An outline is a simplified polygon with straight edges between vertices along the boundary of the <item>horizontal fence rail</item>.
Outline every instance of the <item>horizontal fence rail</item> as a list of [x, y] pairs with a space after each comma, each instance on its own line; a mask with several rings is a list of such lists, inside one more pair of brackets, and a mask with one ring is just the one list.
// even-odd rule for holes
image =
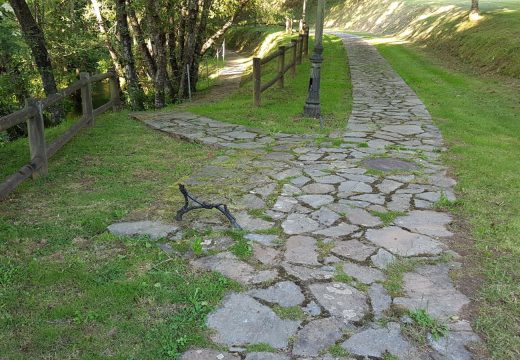
[[[296, 73], [296, 65], [302, 64], [302, 57], [308, 55], [309, 29], [307, 27], [303, 33], [299, 35], [298, 39], [291, 40], [290, 45], [280, 46], [278, 50], [263, 58], [254, 57], [253, 62], [253, 72], [254, 86], [253, 91], [254, 105], [258, 107], [261, 105], [261, 93], [263, 92], [278, 82], [279, 87], [283, 88], [285, 84], [285, 75], [287, 71], [291, 70], [291, 73], [294, 77]], [[262, 84], [261, 75], [262, 77], [262, 65], [266, 64], [275, 59], [278, 59], [278, 71], [276, 77], [264, 84]], [[291, 62], [287, 64], [285, 62], [285, 54], [290, 51], [292, 53]]]
[[[4, 182], [0, 183], [0, 199], [4, 199], [8, 194], [29, 177], [35, 178], [47, 175], [48, 171], [48, 159], [76, 135], [82, 128], [94, 126], [94, 117], [112, 108], [116, 110], [121, 106], [119, 82], [115, 71], [110, 71], [103, 74], [90, 75], [84, 72], [80, 73], [80, 79], [57, 93], [43, 99], [30, 98], [26, 100], [25, 108], [0, 118], [0, 131], [4, 131], [13, 126], [26, 122], [27, 126], [30, 152], [30, 162], [22, 167], [14, 174], [8, 177]], [[45, 141], [43, 110], [64, 99], [79, 90], [81, 91], [82, 115], [80, 119], [59, 137], [48, 145]], [[110, 82], [110, 101], [100, 107], [93, 109], [91, 84], [108, 78]]]

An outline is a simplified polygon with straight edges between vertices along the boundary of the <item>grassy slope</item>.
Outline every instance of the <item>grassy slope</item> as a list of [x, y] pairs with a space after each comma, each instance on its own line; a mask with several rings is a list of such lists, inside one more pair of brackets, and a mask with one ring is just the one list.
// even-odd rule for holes
[[504, 84], [503, 79], [479, 78], [465, 72], [446, 69], [431, 59], [432, 53], [426, 54], [415, 46], [391, 44], [378, 45], [379, 50], [414, 89], [427, 106], [450, 146], [447, 160], [454, 170], [458, 179], [458, 191], [463, 203], [459, 210], [471, 223], [478, 253], [477, 261], [482, 267], [485, 278], [478, 300], [481, 306], [475, 325], [487, 338], [489, 350], [495, 359], [520, 359], [520, 269], [519, 265], [520, 251], [520, 203], [518, 199], [520, 184], [518, 173], [520, 166], [520, 104], [518, 100], [519, 86]]
[[[168, 257], [147, 239], [120, 239], [105, 233], [106, 226], [124, 217], [130, 212], [140, 212], [132, 215], [139, 219], [151, 213], [153, 218], [169, 218], [173, 214], [150, 210], [159, 201], [168, 205], [175, 188], [169, 187], [213, 156], [209, 150], [197, 145], [176, 141], [164, 135], [151, 131], [122, 113], [101, 116], [93, 129], [85, 130], [50, 161], [50, 177], [34, 182], [28, 181], [0, 206], [0, 359], [98, 359], [110, 357], [120, 359], [169, 359], [193, 344], [205, 344], [204, 317], [234, 284], [218, 275], [192, 272], [181, 259], [167, 262], [154, 269], [152, 265], [164, 261]], [[27, 146], [24, 139], [5, 146], [0, 152], [2, 176], [16, 168]], [[50, 134], [61, 130], [51, 129]]]
[[380, 34], [394, 34], [406, 39], [456, 56], [479, 71], [494, 72], [520, 78], [520, 2], [515, 0], [481, 1], [482, 17], [478, 22], [468, 20], [470, 0], [367, 0], [363, 1], [345, 0], [328, 1], [327, 26]]
[[[242, 124], [272, 132], [303, 133], [321, 132], [326, 133], [333, 129], [343, 129], [346, 124], [347, 115], [350, 111], [350, 86], [346, 53], [340, 39], [333, 36], [325, 36], [325, 49], [324, 56], [321, 99], [325, 130], [320, 131], [319, 121], [303, 117], [302, 113], [307, 94], [307, 86], [309, 79], [309, 60], [305, 59], [302, 64], [297, 67], [297, 75], [293, 78], [287, 71], [284, 90], [275, 85], [262, 94], [262, 106], [258, 108], [253, 106], [252, 84], [251, 77], [246, 81], [237, 92], [232, 94], [224, 100], [217, 103], [187, 106], [187, 110], [219, 120]], [[263, 81], [268, 81], [274, 76], [277, 64], [276, 60], [263, 66]], [[287, 44], [290, 40], [289, 36], [278, 34], [275, 38], [275, 44]], [[256, 49], [266, 55], [268, 51], [265, 43]], [[308, 46], [311, 50], [313, 45], [312, 40]], [[287, 62], [292, 55], [286, 54]], [[266, 41], [271, 41], [273, 37], [268, 37]], [[276, 47], [271, 45], [270, 50]]]

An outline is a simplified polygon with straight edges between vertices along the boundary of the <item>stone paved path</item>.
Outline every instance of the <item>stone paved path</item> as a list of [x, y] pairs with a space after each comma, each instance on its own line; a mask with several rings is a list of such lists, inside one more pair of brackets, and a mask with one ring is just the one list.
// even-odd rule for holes
[[[193, 256], [189, 262], [196, 268], [218, 271], [244, 285], [244, 292], [229, 294], [207, 320], [213, 342], [229, 350], [194, 349], [182, 355], [184, 360], [226, 359], [267, 360], [296, 359], [336, 359], [328, 352], [332, 346], [344, 348], [350, 355], [341, 359], [381, 359], [387, 353], [402, 359], [471, 359], [465, 345], [478, 340], [461, 310], [471, 301], [453, 286], [448, 273], [460, 265], [442, 240], [452, 236], [450, 215], [433, 210], [435, 203], [441, 199], [454, 200], [453, 181], [439, 160], [443, 148], [441, 136], [422, 102], [371, 45], [354, 36], [340, 34], [348, 50], [353, 86], [353, 109], [346, 132], [329, 141], [318, 142], [311, 136], [271, 134], [186, 113], [135, 114], [137, 118], [156, 129], [184, 139], [222, 148], [223, 154], [185, 182], [194, 194], [228, 203], [252, 243], [253, 255], [249, 260], [240, 260], [228, 249], [234, 242], [226, 237], [209, 237], [204, 240], [205, 256]], [[426, 345], [418, 346], [402, 333], [411, 320], [398, 312], [398, 308], [408, 310], [425, 309], [431, 316], [448, 323], [450, 334], [438, 340], [429, 338]], [[416, 269], [404, 274], [402, 291], [390, 295], [385, 288], [387, 266], [408, 258], [417, 259]], [[222, 229], [228, 227], [225, 219], [210, 211], [190, 215], [174, 228]], [[271, 348], [270, 352], [248, 352], [247, 347], [257, 343]], [[282, 315], [289, 309], [301, 315], [291, 320]], [[172, 242], [180, 237], [176, 229], [171, 236]]]

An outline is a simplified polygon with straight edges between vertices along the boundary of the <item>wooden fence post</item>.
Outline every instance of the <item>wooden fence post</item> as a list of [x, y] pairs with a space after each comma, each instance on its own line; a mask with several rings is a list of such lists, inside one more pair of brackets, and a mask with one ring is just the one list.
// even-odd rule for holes
[[116, 111], [120, 109], [121, 105], [121, 94], [119, 80], [118, 76], [115, 70], [113, 68], [110, 72], [112, 76], [109, 78], [110, 94], [111, 101], [113, 105], [113, 110]]
[[81, 87], [82, 112], [82, 115], [86, 118], [86, 122], [88, 126], [92, 127], [94, 124], [92, 97], [91, 85], [88, 81], [90, 77], [89, 73], [85, 72], [80, 72], [80, 80], [85, 80], [88, 82]]
[[35, 115], [27, 119], [28, 138], [29, 142], [31, 161], [40, 165], [36, 167], [32, 173], [33, 179], [38, 178], [40, 176], [44, 176], [48, 174], [48, 163], [44, 130], [44, 124], [43, 113], [41, 103], [33, 98], [26, 99], [26, 106], [32, 108], [34, 111]]
[[298, 65], [302, 63], [303, 53], [303, 47], [304, 37], [301, 33], [299, 36], [298, 43]]
[[292, 64], [291, 62], [292, 73], [293, 77], [296, 76], [296, 70], [297, 56], [297, 52], [298, 40], [293, 39], [291, 42], [293, 46], [292, 49]]
[[304, 46], [304, 55], [308, 56], [309, 40], [309, 27], [307, 27], [305, 28], [305, 32], [304, 39], [305, 37]]
[[278, 51], [280, 52], [279, 59], [279, 79], [278, 83], [280, 88], [283, 88], [284, 86], [284, 78], [285, 58], [285, 46], [280, 46]]
[[254, 88], [254, 105], [256, 106], [260, 106], [261, 104], [261, 59], [257, 57], [253, 58], [253, 66]]

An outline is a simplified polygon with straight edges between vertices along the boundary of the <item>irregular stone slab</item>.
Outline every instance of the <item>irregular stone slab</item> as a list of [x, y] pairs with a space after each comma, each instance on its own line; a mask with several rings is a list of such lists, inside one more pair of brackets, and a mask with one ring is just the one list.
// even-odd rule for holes
[[107, 228], [109, 232], [115, 235], [120, 236], [149, 236], [151, 240], [155, 240], [166, 237], [170, 234], [178, 230], [177, 226], [166, 224], [156, 221], [137, 221], [135, 222], [126, 222], [116, 223], [111, 225]]
[[365, 295], [357, 289], [342, 283], [317, 283], [309, 286], [310, 290], [319, 303], [333, 316], [343, 320], [344, 322], [357, 321], [361, 320], [369, 311]]
[[265, 207], [266, 205], [264, 201], [259, 197], [255, 195], [251, 194], [247, 194], [241, 199], [240, 203], [244, 208], [249, 209], [261, 209]]
[[282, 354], [273, 353], [267, 352], [253, 352], [255, 353], [250, 353], [246, 356], [245, 360], [290, 360], [289, 356]]
[[307, 306], [303, 308], [303, 311], [312, 316], [318, 316], [321, 314], [321, 310], [320, 306], [313, 301], [311, 301]]
[[285, 260], [291, 263], [296, 264], [317, 265], [321, 265], [318, 261], [318, 256], [316, 250], [316, 241], [313, 237], [297, 235], [299, 236], [293, 236], [287, 239], [286, 246], [285, 256]]
[[360, 194], [362, 195], [358, 195], [350, 197], [350, 199], [360, 201], [362, 201], [374, 204], [380, 205], [384, 205], [385, 203], [385, 197], [379, 194]]
[[367, 227], [374, 227], [379, 226], [383, 224], [381, 220], [378, 217], [374, 216], [367, 211], [363, 209], [357, 208], [353, 208], [347, 212], [347, 218], [351, 224], [364, 226]]
[[319, 183], [326, 184], [338, 184], [343, 181], [344, 181], [344, 178], [341, 177], [336, 175], [326, 175], [328, 176], [315, 177], [315, 181]]
[[282, 265], [287, 274], [291, 275], [297, 278], [302, 281], [317, 280], [328, 280], [334, 277], [335, 272], [335, 268], [309, 268], [302, 266], [294, 265], [287, 263], [283, 263]]
[[214, 255], [189, 261], [191, 265], [196, 268], [214, 271], [218, 272], [225, 276], [235, 280], [243, 284], [255, 284], [273, 280], [278, 275], [276, 270], [270, 270], [258, 271], [250, 265], [241, 261], [234, 255], [228, 252], [225, 252]]
[[380, 269], [384, 270], [396, 260], [395, 256], [393, 255], [389, 252], [383, 249], [379, 249], [377, 253], [375, 255], [371, 256], [371, 260], [374, 265]]
[[425, 235], [415, 234], [394, 226], [390, 226], [382, 229], [368, 229], [365, 235], [367, 239], [373, 243], [386, 249], [396, 255], [403, 256], [434, 255], [439, 254], [443, 251], [441, 243]]
[[308, 183], [308, 182], [312, 180], [308, 177], [304, 176], [299, 176], [299, 177], [292, 179], [291, 182], [294, 185], [298, 187], [301, 187]]
[[282, 320], [268, 307], [261, 304], [248, 295], [234, 293], [227, 296], [223, 301], [222, 306], [212, 313], [208, 315], [207, 322], [207, 327], [214, 331], [211, 337], [214, 342], [230, 346], [244, 346], [254, 344], [264, 343], [278, 349], [287, 347], [289, 338], [295, 334], [300, 324], [300, 321]]
[[392, 298], [388, 294], [385, 288], [380, 284], [376, 283], [372, 284], [368, 292], [374, 315], [375, 319], [377, 320], [383, 317], [385, 311], [389, 309], [392, 302]]
[[394, 194], [391, 199], [392, 199], [387, 205], [387, 209], [394, 211], [407, 211], [410, 207], [410, 203], [412, 196], [411, 194]]
[[234, 131], [226, 133], [226, 135], [232, 137], [236, 139], [253, 139], [258, 135], [256, 134], [251, 132], [243, 131]]
[[248, 292], [249, 295], [255, 298], [264, 300], [271, 303], [275, 303], [281, 306], [286, 307], [296, 306], [302, 304], [305, 298], [299, 286], [294, 283], [290, 281], [285, 281], [276, 284], [266, 289], [255, 289]]
[[269, 247], [265, 247], [257, 243], [253, 243], [252, 247], [253, 249], [253, 257], [259, 261], [263, 264], [268, 265], [275, 265], [279, 263], [280, 252], [279, 251]]
[[290, 214], [285, 221], [281, 225], [285, 233], [291, 235], [296, 234], [300, 234], [313, 231], [319, 228], [319, 224], [308, 216], [301, 214]]
[[281, 195], [286, 196], [300, 195], [302, 192], [299, 188], [290, 184], [284, 184], [282, 190]]
[[420, 126], [416, 125], [388, 125], [381, 128], [383, 129], [381, 130], [396, 133], [403, 135], [411, 135], [418, 134], [424, 132]]
[[334, 318], [327, 318], [323, 319], [315, 320], [309, 323], [301, 330], [297, 333], [293, 348], [292, 354], [298, 356], [313, 357], [319, 355], [322, 350], [327, 348], [333, 344], [342, 337], [342, 330], [343, 326], [342, 322]]
[[277, 200], [273, 207], [273, 210], [286, 213], [290, 213], [298, 203], [298, 201], [292, 197], [280, 196]]
[[390, 193], [396, 190], [404, 184], [401, 183], [393, 180], [385, 179], [378, 185], [377, 186], [380, 191], [385, 194]]
[[252, 217], [248, 214], [243, 212], [235, 216], [238, 223], [242, 228], [249, 231], [268, 230], [274, 226], [273, 222], [266, 221], [262, 219]]
[[276, 188], [276, 184], [274, 183], [270, 183], [266, 185], [255, 189], [254, 188], [254, 193], [258, 194], [264, 198], [264, 199], [268, 197]]
[[194, 349], [186, 352], [181, 356], [181, 360], [240, 360], [240, 357], [231, 353], [223, 352], [211, 349]]
[[338, 190], [339, 192], [348, 193], [346, 194], [363, 193], [371, 193], [373, 189], [372, 188], [371, 186], [363, 182], [357, 181], [344, 181], [339, 185]]
[[400, 326], [396, 323], [389, 323], [387, 328], [368, 329], [355, 334], [345, 341], [341, 346], [349, 352], [358, 356], [381, 358], [386, 351], [402, 360], [413, 360], [422, 359], [417, 350], [406, 340], [403, 337], [400, 332]]
[[393, 158], [385, 157], [383, 158], [374, 158], [365, 160], [361, 163], [366, 167], [372, 169], [383, 171], [393, 171], [397, 170], [412, 171], [420, 169], [417, 165], [411, 162], [399, 159]]
[[279, 244], [279, 240], [277, 236], [275, 235], [259, 234], [249, 233], [251, 234], [246, 234], [244, 237], [248, 240], [256, 242], [266, 246], [278, 246]]
[[448, 237], [454, 234], [446, 229], [446, 227], [452, 220], [448, 214], [433, 211], [423, 210], [417, 210], [411, 212], [406, 216], [395, 219], [394, 223], [399, 226], [407, 229], [411, 231], [431, 236], [440, 237]]
[[332, 203], [334, 200], [333, 196], [327, 195], [303, 195], [298, 197], [299, 200], [312, 207], [313, 208], [317, 209], [325, 205]]
[[320, 224], [324, 225], [329, 226], [335, 223], [340, 217], [338, 214], [331, 210], [325, 207], [323, 207], [318, 210], [312, 213], [311, 216], [313, 219], [317, 220]]
[[426, 309], [428, 313], [437, 318], [445, 319], [458, 314], [464, 306], [471, 301], [454, 287], [449, 275], [449, 265], [445, 264], [427, 265], [419, 267], [413, 272], [404, 274], [403, 280], [406, 297], [394, 298], [394, 304], [399, 305], [411, 310]]
[[313, 232], [315, 233], [313, 234], [319, 235], [323, 235], [329, 237], [335, 238], [345, 236], [350, 234], [358, 230], [357, 226], [345, 223], [341, 223], [341, 224], [321, 230]]
[[357, 240], [350, 240], [348, 241], [337, 241], [332, 251], [332, 252], [340, 256], [358, 261], [365, 261], [376, 249], [376, 247], [365, 244]]
[[327, 184], [317, 183], [313, 183], [308, 185], [307, 185], [302, 188], [302, 191], [308, 194], [329, 194], [335, 191], [335, 187], [333, 185]]
[[343, 265], [343, 271], [348, 275], [354, 278], [358, 281], [365, 284], [370, 284], [377, 281], [384, 281], [386, 278], [384, 274], [379, 270], [372, 268], [348, 262]]
[[465, 348], [472, 343], [477, 343], [481, 341], [479, 337], [472, 331], [470, 324], [466, 321], [459, 321], [455, 323], [449, 324], [449, 330], [448, 335], [437, 340], [434, 340], [432, 336], [428, 334], [428, 341], [430, 345], [437, 353], [432, 354], [433, 360], [469, 360], [473, 359], [472, 354]]

